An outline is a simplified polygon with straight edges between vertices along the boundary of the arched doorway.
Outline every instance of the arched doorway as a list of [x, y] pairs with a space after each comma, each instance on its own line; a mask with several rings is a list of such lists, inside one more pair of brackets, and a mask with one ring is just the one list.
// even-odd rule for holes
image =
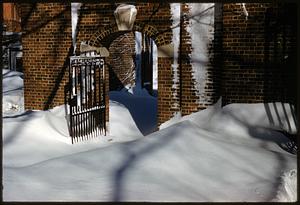
[[[103, 39], [103, 43], [108, 50], [110, 55], [106, 59], [106, 64], [109, 70], [109, 89], [110, 93], [109, 97], [111, 101], [115, 101], [124, 105], [130, 113], [137, 127], [144, 136], [157, 130], [157, 51], [154, 40], [147, 36], [147, 35], [137, 31], [131, 31], [129, 32], [120, 32], [112, 34]], [[112, 115], [110, 121], [111, 132], [114, 132], [111, 126], [115, 123]]]

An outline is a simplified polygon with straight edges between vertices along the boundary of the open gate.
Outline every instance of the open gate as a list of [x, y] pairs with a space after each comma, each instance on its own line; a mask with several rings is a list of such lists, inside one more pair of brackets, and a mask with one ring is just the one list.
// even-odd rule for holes
[[100, 57], [91, 56], [93, 57], [72, 56], [70, 57], [69, 78], [70, 83], [68, 92], [69, 116], [69, 127], [70, 135], [72, 139], [72, 143], [88, 139], [102, 134], [106, 135], [106, 115], [105, 92], [105, 78], [104, 59]]

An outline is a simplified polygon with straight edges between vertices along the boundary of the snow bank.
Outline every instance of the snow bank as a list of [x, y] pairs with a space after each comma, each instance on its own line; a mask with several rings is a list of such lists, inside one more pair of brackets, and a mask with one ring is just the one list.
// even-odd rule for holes
[[23, 73], [20, 72], [3, 69], [2, 71], [3, 77], [3, 89], [2, 87], [3, 98], [2, 111], [4, 116], [13, 114], [17, 112], [20, 112], [24, 110], [23, 83]]
[[175, 113], [173, 117], [169, 120], [161, 124], [159, 127], [160, 130], [168, 127], [181, 121], [183, 121], [182, 118], [181, 112], [176, 112], [178, 113]]
[[[262, 113], [262, 105], [229, 105], [221, 108], [221, 101], [205, 110], [176, 119], [165, 128], [144, 137], [143, 132], [151, 131], [155, 127], [156, 99], [148, 95], [135, 95], [127, 91], [110, 93], [110, 136], [104, 136], [88, 141], [72, 145], [68, 142], [68, 138], [64, 106], [59, 106], [47, 111], [20, 111], [3, 117], [3, 201], [103, 201], [184, 202], [217, 202], [224, 201], [228, 202], [283, 201], [296, 201], [296, 180], [297, 156], [289, 153], [282, 149], [280, 144], [288, 140], [283, 134], [270, 130], [270, 123]], [[5, 99], [15, 87], [11, 83], [18, 87], [18, 83], [6, 80], [4, 87], [9, 88], [10, 92], [3, 93]], [[257, 125], [261, 121], [267, 128], [256, 129], [253, 125]], [[13, 72], [6, 75], [12, 77], [20, 74]], [[284, 125], [283, 118], [280, 122]]]
[[254, 134], [258, 134], [262, 129], [266, 129], [284, 131], [291, 134], [296, 134], [297, 132], [298, 123], [296, 118], [294, 106], [288, 103], [283, 103], [279, 102], [273, 103], [240, 104], [231, 104], [221, 107], [221, 97], [215, 105], [209, 107], [206, 109], [181, 118], [177, 116], [166, 122], [161, 125], [160, 130], [171, 125], [185, 120], [189, 120], [195, 123], [200, 127], [220, 132], [224, 132], [230, 134], [235, 134], [241, 136], [248, 136]]
[[297, 170], [294, 169], [284, 173], [282, 177], [282, 182], [277, 194], [276, 199], [273, 201], [280, 202], [296, 202], [297, 200]]
[[[190, 121], [184, 121], [138, 140], [102, 148], [98, 148], [54, 158], [27, 166], [13, 168], [4, 163], [4, 200], [21, 201], [142, 201], [161, 201], [165, 202], [192, 201], [206, 202], [235, 201], [267, 201], [273, 199], [276, 195], [279, 173], [296, 168], [296, 156], [267, 149], [258, 142], [246, 141], [240, 141], [238, 137], [232, 142], [227, 141], [220, 135], [201, 129]], [[49, 151], [49, 146], [43, 148]]]
[[245, 104], [232, 104], [228, 105], [223, 108], [223, 115], [230, 116], [238, 121], [242, 122], [248, 126], [257, 127], [261, 127], [285, 131], [291, 134], [297, 134], [297, 122], [295, 110], [294, 105], [287, 103], [275, 102], [277, 103], [267, 103]]
[[220, 98], [217, 103], [212, 106], [210, 106], [206, 109], [202, 110], [198, 112], [193, 113], [189, 115], [185, 116], [182, 117], [180, 113], [176, 114], [174, 117], [162, 124], [161, 124], [159, 128], [160, 130], [170, 126], [177, 123], [187, 120], [189, 120], [193, 122], [199, 126], [204, 127], [205, 127], [209, 126], [212, 118], [216, 113], [220, 112], [222, 103], [222, 99]]

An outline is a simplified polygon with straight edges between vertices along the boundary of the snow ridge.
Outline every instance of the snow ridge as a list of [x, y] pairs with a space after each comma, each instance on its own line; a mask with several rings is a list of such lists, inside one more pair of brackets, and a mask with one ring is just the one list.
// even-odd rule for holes
[[282, 177], [282, 184], [278, 192], [275, 200], [273, 201], [284, 202], [296, 202], [297, 200], [297, 170], [295, 169], [289, 171], [284, 173]]
[[[221, 107], [221, 99], [213, 106], [201, 111], [182, 117], [178, 114], [172, 119], [174, 123], [161, 130], [148, 135], [156, 129], [157, 99], [148, 95], [133, 95], [128, 91], [114, 91], [109, 93], [109, 119], [111, 130], [109, 135], [71, 145], [65, 113], [64, 104], [47, 111], [29, 111], [14, 112], [12, 116], [3, 116], [3, 195], [4, 201], [120, 201], [167, 202], [245, 202], [270, 201], [270, 195], [273, 200], [274, 188], [278, 188], [278, 183], [282, 182], [276, 201], [297, 201], [296, 193], [297, 155], [293, 155], [282, 149], [279, 145], [290, 140], [282, 134], [273, 130], [275, 122], [269, 122], [264, 104], [232, 104]], [[22, 74], [14, 71], [3, 70], [3, 95], [4, 99], [10, 96], [17, 97], [23, 94], [23, 83]], [[293, 119], [290, 112], [277, 116], [284, 126], [284, 121]], [[14, 105], [24, 106], [21, 101], [13, 101]], [[279, 173], [285, 173], [281, 179]], [[3, 104], [4, 110], [7, 105]]]

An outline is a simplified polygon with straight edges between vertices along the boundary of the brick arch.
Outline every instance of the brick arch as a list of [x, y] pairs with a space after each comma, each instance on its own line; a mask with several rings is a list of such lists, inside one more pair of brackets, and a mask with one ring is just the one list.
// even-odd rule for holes
[[[99, 47], [103, 46], [102, 41], [106, 38], [112, 35], [114, 35], [118, 33], [122, 34], [127, 32], [128, 31], [120, 32], [118, 29], [117, 24], [111, 24], [111, 25], [101, 28], [96, 32], [94, 33], [88, 42], [89, 46]], [[159, 33], [159, 31], [153, 26], [147, 24], [139, 23], [136, 22], [133, 27], [132, 31], [137, 31], [145, 34], [149, 37], [154, 40], [154, 41], [157, 46], [158, 47], [166, 44], [167, 40], [166, 42], [164, 35]]]

